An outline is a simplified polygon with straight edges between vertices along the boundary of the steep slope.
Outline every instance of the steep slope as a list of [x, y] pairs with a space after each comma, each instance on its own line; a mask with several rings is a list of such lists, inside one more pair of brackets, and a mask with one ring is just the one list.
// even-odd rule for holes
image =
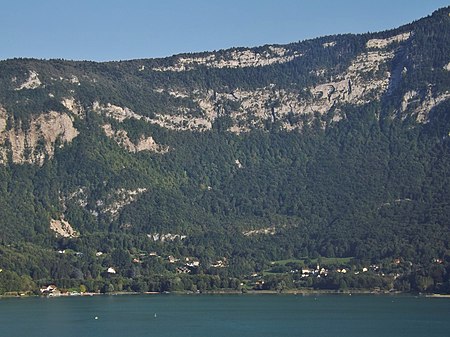
[[[162, 287], [163, 279], [148, 279], [154, 275], [172, 277], [177, 270], [174, 263], [150, 258], [148, 253], [200, 261], [190, 272], [218, 276], [224, 281], [244, 277], [267, 268], [271, 261], [295, 258], [354, 257], [354, 264], [375, 263], [390, 266], [394, 258], [413, 264], [394, 277], [416, 289], [431, 276], [428, 290], [447, 291], [448, 283], [450, 196], [450, 132], [449, 106], [450, 90], [450, 8], [444, 8], [421, 20], [393, 30], [373, 34], [328, 36], [297, 43], [179, 55], [168, 58], [103, 63], [54, 60], [15, 59], [0, 62], [0, 236], [0, 268], [42, 284], [52, 280], [68, 287], [82, 283], [94, 290], [109, 284], [108, 268], [113, 266], [118, 273], [113, 281], [149, 291], [151, 282]], [[433, 259], [442, 261], [441, 273], [434, 274]]]

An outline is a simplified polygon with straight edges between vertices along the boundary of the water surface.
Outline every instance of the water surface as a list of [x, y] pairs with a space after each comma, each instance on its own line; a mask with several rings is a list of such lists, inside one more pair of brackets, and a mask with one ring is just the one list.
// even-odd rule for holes
[[406, 296], [369, 296], [325, 295], [315, 296], [281, 295], [126, 295], [114, 296], [4, 299], [0, 299], [0, 336], [17, 337], [43, 336], [48, 337], [94, 337], [175, 336], [305, 336], [380, 337], [449, 336], [450, 326], [450, 299]]

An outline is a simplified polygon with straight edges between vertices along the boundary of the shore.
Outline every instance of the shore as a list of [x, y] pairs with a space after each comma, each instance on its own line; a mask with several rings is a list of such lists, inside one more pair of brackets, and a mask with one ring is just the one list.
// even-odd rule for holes
[[302, 296], [325, 295], [348, 295], [346, 296], [358, 295], [416, 295], [433, 298], [450, 298], [450, 294], [428, 294], [420, 293], [420, 294], [400, 292], [400, 291], [391, 292], [387, 291], [375, 291], [366, 289], [340, 290], [333, 290], [297, 289], [290, 289], [281, 291], [269, 290], [248, 290], [242, 291], [231, 289], [226, 289], [220, 290], [198, 292], [183, 291], [163, 292], [145, 292], [141, 293], [137, 292], [125, 292], [127, 291], [104, 293], [92, 292], [78, 293], [68, 292], [55, 294], [43, 295], [16, 293], [11, 293], [3, 295], [0, 295], [0, 299], [5, 298], [47, 297], [83, 297], [100, 296], [143, 295], [162, 295], [166, 294], [181, 295], [284, 295], [297, 295]]
[[436, 298], [450, 298], [450, 294], [426, 294], [425, 297]]
[[[340, 294], [344, 295], [361, 294], [375, 294], [373, 295], [382, 294], [402, 294], [402, 292], [377, 291], [366, 289], [360, 289], [344, 290], [308, 289], [288, 289], [280, 291], [272, 290], [255, 290], [250, 290], [241, 291], [235, 290], [228, 290], [206, 291], [201, 294], [248, 294], [252, 295], [265, 294], [279, 294], [302, 295], [309, 295], [332, 294]], [[185, 292], [178, 292], [181, 293], [187, 293]]]

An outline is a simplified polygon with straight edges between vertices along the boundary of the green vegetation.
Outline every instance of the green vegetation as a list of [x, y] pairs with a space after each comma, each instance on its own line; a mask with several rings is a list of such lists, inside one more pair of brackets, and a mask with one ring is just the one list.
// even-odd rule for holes
[[[422, 98], [450, 91], [450, 75], [444, 68], [450, 54], [448, 9], [443, 9], [432, 16], [393, 31], [374, 34], [334, 36], [296, 43], [288, 47], [305, 55], [290, 62], [261, 67], [211, 69], [203, 66], [183, 72], [138, 71], [142, 64], [147, 69], [171, 65], [174, 59], [146, 60], [108, 63], [24, 60], [17, 59], [0, 62], [0, 103], [9, 114], [6, 129], [10, 131], [12, 120], [25, 126], [35, 114], [53, 110], [68, 112], [59, 102], [70, 93], [82, 104], [85, 116], [71, 115], [79, 134], [71, 143], [56, 147], [54, 157], [46, 159], [42, 166], [27, 164], [0, 163], [0, 294], [15, 292], [38, 292], [39, 288], [53, 283], [62, 289], [106, 292], [121, 291], [196, 291], [258, 289], [283, 291], [291, 289], [372, 289], [450, 293], [450, 100], [445, 100], [430, 111], [428, 123], [417, 123], [416, 116], [399, 110], [405, 93], [415, 89]], [[265, 128], [239, 134], [228, 132], [230, 117], [225, 114], [216, 120], [211, 130], [199, 132], [169, 130], [141, 120], [125, 120], [119, 125], [134, 142], [144, 135], [169, 148], [164, 154], [147, 151], [131, 153], [106, 136], [101, 127], [107, 122], [117, 128], [119, 122], [92, 109], [93, 101], [106, 102], [128, 107], [151, 119], [158, 113], [175, 113], [180, 106], [189, 106], [189, 114], [200, 113], [195, 102], [156, 90], [166, 88], [231, 92], [235, 89], [253, 89], [275, 85], [279, 88], [299, 90], [318, 81], [311, 71], [326, 68], [330, 77], [347, 68], [356, 55], [365, 49], [367, 40], [412, 31], [413, 37], [398, 48], [389, 70], [401, 75], [382, 98], [356, 106], [339, 106], [346, 118], [332, 123], [328, 114], [307, 118], [301, 131], [284, 131], [275, 121], [267, 121]], [[50, 220], [63, 217], [81, 234], [76, 239], [57, 236], [49, 229]], [[26, 81], [30, 69], [36, 70], [46, 85], [36, 89], [15, 90], [14, 84]], [[301, 269], [315, 269], [318, 264], [326, 271], [303, 275]], [[223, 101], [224, 112], [233, 108], [234, 101]], [[324, 48], [323, 43], [336, 40], [336, 48]], [[76, 76], [79, 82], [53, 79]], [[306, 117], [292, 112], [290, 119]], [[225, 57], [227, 51], [218, 51], [217, 56]]]
[[299, 259], [287, 259], [283, 260], [273, 261], [272, 264], [284, 265], [291, 264], [299, 264], [305, 266], [311, 264], [328, 265], [332, 264], [339, 265], [348, 265], [354, 257], [322, 257], [311, 259], [307, 257]]

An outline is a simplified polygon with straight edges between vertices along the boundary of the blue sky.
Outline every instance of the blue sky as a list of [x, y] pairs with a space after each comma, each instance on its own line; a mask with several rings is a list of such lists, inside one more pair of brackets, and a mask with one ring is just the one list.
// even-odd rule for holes
[[449, 1], [433, 0], [241, 0], [72, 0], [0, 0], [0, 59], [17, 57], [54, 58], [101, 61], [159, 57], [185, 52], [209, 51], [234, 47], [249, 47], [267, 44], [282, 44], [337, 33], [359, 33], [393, 28], [431, 14], [435, 10], [449, 5]]

